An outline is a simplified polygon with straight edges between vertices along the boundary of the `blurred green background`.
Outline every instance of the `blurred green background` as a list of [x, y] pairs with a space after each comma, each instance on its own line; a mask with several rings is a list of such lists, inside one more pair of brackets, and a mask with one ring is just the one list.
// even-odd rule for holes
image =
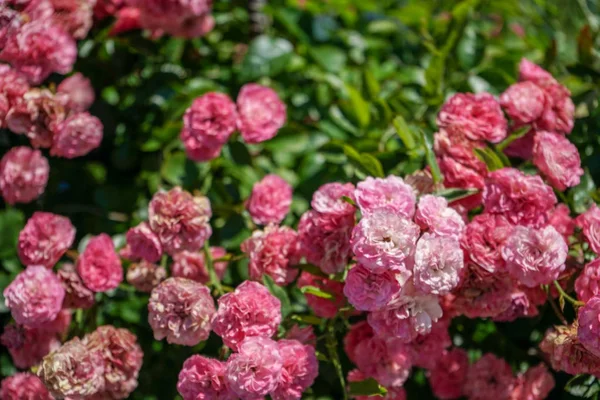
[[[146, 219], [148, 201], [156, 190], [177, 185], [208, 194], [214, 209], [212, 242], [238, 254], [240, 242], [251, 234], [239, 209], [255, 182], [268, 173], [277, 173], [294, 185], [294, 202], [286, 223], [294, 226], [318, 186], [329, 181], [357, 181], [367, 175], [408, 174], [426, 165], [427, 152], [420, 138], [409, 137], [407, 128], [392, 122], [401, 115], [413, 132], [422, 131], [428, 138], [435, 130], [435, 115], [446, 97], [455, 92], [490, 92], [497, 95], [517, 80], [517, 65], [524, 56], [548, 69], [572, 91], [577, 117], [574, 131], [569, 137], [579, 148], [586, 171], [581, 185], [567, 192], [573, 210], [580, 212], [599, 194], [593, 181], [600, 182], [600, 107], [600, 59], [598, 41], [600, 6], [597, 1], [575, 0], [436, 0], [269, 0], [258, 14], [249, 11], [251, 1], [215, 0], [216, 28], [204, 38], [188, 40], [166, 37], [155, 40], [138, 31], [115, 37], [108, 36], [111, 21], [102, 21], [79, 46], [80, 50], [76, 69], [91, 78], [98, 97], [91, 112], [102, 119], [106, 132], [101, 148], [82, 158], [73, 160], [51, 159], [51, 179], [44, 196], [34, 203], [0, 211], [1, 289], [23, 268], [16, 257], [16, 236], [30, 214], [39, 209], [69, 216], [77, 228], [79, 240], [90, 234], [108, 232], [121, 242], [126, 229]], [[246, 145], [236, 137], [230, 140], [219, 159], [200, 164], [187, 160], [178, 137], [183, 113], [194, 98], [208, 91], [228, 92], [234, 99], [242, 85], [254, 81], [273, 87], [288, 105], [288, 122], [276, 138], [259, 145]], [[147, 296], [124, 287], [100, 299], [94, 322], [126, 327], [137, 334], [146, 354], [138, 388], [132, 399], [174, 399], [178, 372], [184, 359], [197, 351], [216, 356], [221, 343], [215, 336], [193, 349], [154, 341], [146, 319]], [[550, 310], [542, 309], [538, 318], [507, 324], [478, 320], [455, 320], [452, 329], [455, 339], [475, 356], [480, 352], [491, 351], [506, 358], [517, 372], [541, 360], [535, 346], [547, 328], [558, 321]], [[576, 379], [564, 390], [570, 376], [557, 374], [557, 387], [551, 398], [598, 397], [599, 386], [594, 380]], [[341, 389], [331, 363], [321, 362], [321, 374], [307, 399], [341, 399]], [[416, 369], [407, 385], [409, 399], [431, 399], [424, 372]], [[224, 283], [235, 285], [247, 276], [245, 261], [231, 264]], [[0, 152], [27, 141], [23, 137], [0, 130]], [[288, 289], [294, 314], [308, 313], [303, 296], [297, 289]], [[15, 370], [4, 348], [0, 354], [0, 373], [7, 376]], [[11, 319], [2, 301], [0, 318], [3, 326]], [[352, 367], [341, 355], [345, 373]]]

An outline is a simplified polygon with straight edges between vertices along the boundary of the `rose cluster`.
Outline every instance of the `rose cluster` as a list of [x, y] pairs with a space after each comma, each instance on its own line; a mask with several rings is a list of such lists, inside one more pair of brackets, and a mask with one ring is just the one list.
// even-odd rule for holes
[[259, 143], [273, 138], [284, 124], [286, 119], [286, 107], [274, 90], [254, 83], [242, 86], [235, 104], [226, 94], [213, 92], [208, 93], [194, 100], [192, 104], [186, 111], [183, 118], [183, 128], [180, 136], [189, 159], [200, 162], [210, 160], [219, 156], [222, 148], [234, 131], [238, 130], [246, 143], [253, 144]]

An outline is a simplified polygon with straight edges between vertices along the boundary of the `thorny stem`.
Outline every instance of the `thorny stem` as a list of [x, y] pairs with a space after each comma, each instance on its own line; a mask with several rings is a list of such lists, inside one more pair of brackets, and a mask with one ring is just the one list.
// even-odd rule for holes
[[214, 288], [219, 296], [223, 295], [224, 293], [223, 287], [221, 285], [220, 280], [217, 275], [215, 270], [212, 256], [209, 245], [207, 240], [204, 245], [204, 252], [206, 264], [209, 273], [210, 281], [211, 286]]
[[567, 294], [560, 285], [559, 282], [555, 280], [554, 285], [561, 295], [575, 307], [579, 307], [584, 305], [585, 303], [577, 300]]
[[348, 395], [347, 393], [345, 380], [341, 364], [337, 350], [338, 343], [335, 334], [335, 323], [337, 316], [328, 322], [326, 330], [326, 346], [328, 353], [330, 359], [333, 364], [339, 379], [343, 392], [343, 399], [348, 400]]

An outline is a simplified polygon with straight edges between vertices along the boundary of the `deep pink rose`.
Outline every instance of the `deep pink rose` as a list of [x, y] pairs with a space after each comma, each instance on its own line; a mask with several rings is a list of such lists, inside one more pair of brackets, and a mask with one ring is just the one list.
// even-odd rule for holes
[[191, 355], [184, 363], [178, 377], [177, 390], [184, 400], [235, 400], [235, 395], [229, 391], [225, 384], [224, 378], [225, 372], [225, 363], [215, 359], [209, 358], [199, 355]]
[[491, 398], [500, 399], [509, 399], [516, 382], [510, 366], [505, 360], [501, 359], [490, 353], [487, 353], [481, 358], [469, 367], [464, 388], [464, 393], [470, 400], [487, 400]]
[[468, 356], [466, 351], [460, 348], [455, 348], [445, 353], [439, 360], [434, 367], [429, 370], [429, 383], [434, 394], [438, 399], [445, 400], [450, 400], [457, 399], [463, 396], [463, 390], [469, 366]]
[[28, 372], [21, 372], [9, 377], [4, 378], [1, 383], [0, 392], [0, 398], [4, 400], [54, 400], [53, 396], [48, 391], [41, 380], [36, 376]]
[[245, 142], [253, 144], [263, 142], [272, 138], [276, 135], [279, 129], [285, 124], [286, 118], [286, 106], [281, 100], [278, 95], [273, 89], [253, 83], [242, 86], [237, 98], [237, 104], [239, 116], [238, 123], [238, 127]]
[[543, 131], [537, 131], [535, 135], [533, 151], [533, 163], [550, 184], [559, 191], [563, 191], [570, 187], [578, 185], [584, 172], [581, 166], [581, 160], [577, 148], [564, 136], [556, 133]]
[[160, 260], [163, 252], [162, 245], [158, 236], [154, 233], [146, 222], [143, 222], [138, 225], [128, 230], [126, 236], [127, 244], [130, 250], [131, 258], [135, 260], [143, 259], [152, 263]]
[[114, 245], [109, 235], [103, 233], [90, 239], [86, 247], [77, 260], [77, 271], [86, 286], [91, 290], [95, 292], [105, 292], [116, 288], [123, 279], [123, 271], [121, 261], [115, 251]]
[[80, 112], [72, 115], [62, 122], [57, 125], [53, 139], [52, 146], [50, 150], [50, 155], [72, 159], [73, 158], [85, 156], [93, 150], [100, 146], [103, 136], [103, 124], [97, 117], [93, 116], [86, 112]]
[[19, 235], [18, 246], [18, 252], [21, 262], [25, 265], [42, 265], [48, 268], [52, 268], [71, 246], [75, 238], [75, 228], [67, 217], [45, 212], [35, 212], [29, 220]]
[[253, 186], [252, 192], [246, 204], [246, 207], [254, 223], [262, 225], [268, 225], [269, 223], [280, 224], [288, 213], [292, 202], [292, 186], [282, 178], [277, 175], [269, 174]]
[[0, 162], [0, 191], [5, 202], [12, 205], [16, 203], [28, 203], [38, 198], [45, 191], [49, 176], [49, 165], [48, 161], [39, 150], [34, 150], [30, 148], [21, 146], [11, 148], [2, 158]]
[[[207, 284], [210, 280], [205, 258], [203, 251], [197, 252], [182, 251], [173, 256], [173, 263], [171, 266], [171, 272], [172, 276], [186, 278], [205, 284]], [[221, 247], [209, 247], [213, 261], [213, 266], [218, 278], [222, 280], [229, 262], [225, 261], [214, 262], [227, 254], [225, 249]]]

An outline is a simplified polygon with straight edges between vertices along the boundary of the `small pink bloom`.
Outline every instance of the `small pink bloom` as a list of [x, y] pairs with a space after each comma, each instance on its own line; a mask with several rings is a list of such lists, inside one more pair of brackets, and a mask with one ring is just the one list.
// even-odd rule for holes
[[95, 301], [94, 292], [87, 288], [78, 274], [73, 264], [66, 263], [57, 271], [57, 275], [61, 282], [65, 290], [65, 297], [63, 303], [63, 308], [69, 308], [67, 309], [76, 308], [86, 309], [91, 307]]
[[355, 354], [357, 355], [356, 363], [359, 369], [368, 377], [372, 377], [385, 387], [398, 387], [402, 386], [409, 376], [412, 364], [409, 348], [405, 345], [394, 339], [387, 339], [376, 336], [358, 343]]
[[543, 90], [534, 83], [530, 81], [525, 81], [511, 85], [500, 97], [500, 103], [513, 122], [518, 125], [523, 125], [531, 123], [539, 118], [543, 113], [545, 105], [545, 94]]
[[440, 295], [447, 294], [458, 285], [464, 267], [463, 254], [457, 239], [452, 237], [440, 237], [425, 233], [419, 240], [416, 247], [413, 270], [415, 287], [424, 293], [428, 293]]
[[292, 186], [280, 177], [273, 174], [266, 176], [260, 181], [253, 186], [252, 192], [246, 204], [246, 207], [254, 223], [262, 225], [267, 225], [271, 223], [277, 224], [281, 223], [289, 211], [292, 200]]
[[[140, 20], [140, 9], [135, 7], [122, 7], [115, 12], [116, 20], [112, 27], [110, 31], [110, 36], [115, 36], [128, 31], [137, 30], [142, 28]], [[102, 0], [105, 1], [113, 1], [111, 0]], [[122, 1], [120, 0], [114, 0], [117, 1]]]
[[557, 200], [552, 188], [546, 185], [539, 176], [529, 176], [514, 168], [504, 168], [491, 172], [488, 176], [483, 194], [485, 212], [505, 215], [510, 222], [517, 224], [535, 225], [544, 222], [547, 217], [547, 213], [553, 208]]
[[503, 215], [486, 213], [475, 216], [467, 226], [461, 242], [462, 248], [464, 249], [466, 260], [474, 264], [486, 272], [493, 273], [505, 271], [505, 263], [501, 254], [501, 249], [505, 242], [511, 234], [514, 228]]
[[360, 321], [350, 326], [348, 332], [344, 338], [344, 350], [346, 354], [351, 361], [356, 364], [357, 360], [360, 355], [356, 353], [357, 348], [360, 343], [373, 337], [375, 334], [373, 330], [367, 321]]
[[567, 139], [562, 135], [556, 133], [543, 131], [537, 131], [535, 135], [533, 153], [533, 162], [550, 184], [559, 191], [564, 191], [568, 187], [572, 187], [579, 184], [581, 176], [584, 172], [581, 166], [581, 160], [577, 148]]
[[598, 357], [600, 357], [600, 297], [593, 297], [587, 301], [585, 305], [578, 310], [578, 338], [581, 344], [589, 351]]
[[196, 251], [202, 248], [205, 242], [210, 236], [212, 232], [209, 222], [212, 213], [209, 199], [203, 196], [193, 196], [179, 187], [176, 187], [168, 191], [162, 191], [155, 194], [150, 203], [148, 209], [150, 228], [159, 238], [163, 246], [163, 250], [171, 255], [183, 250]]
[[41, 361], [46, 355], [60, 347], [60, 342], [57, 337], [56, 333], [50, 332], [40, 328], [30, 328], [13, 324], [4, 327], [4, 331], [0, 339], [0, 343], [7, 349], [11, 356], [13, 363], [17, 368], [26, 369], [33, 367]]
[[184, 400], [232, 400], [236, 398], [228, 389], [225, 384], [224, 378], [225, 372], [225, 364], [218, 360], [197, 355], [191, 355], [184, 363], [178, 377], [177, 390]]
[[71, 246], [75, 238], [75, 229], [68, 218], [55, 214], [44, 212], [35, 212], [29, 220], [19, 235], [18, 248], [19, 258], [24, 265], [42, 265], [48, 268], [52, 268]]
[[505, 360], [501, 359], [490, 353], [488, 353], [469, 367], [464, 388], [464, 394], [471, 400], [487, 400], [491, 398], [498, 399], [509, 399], [516, 382], [510, 366]]
[[125, 0], [97, 0], [94, 9], [94, 17], [99, 20], [103, 19], [107, 17], [115, 15], [118, 10], [125, 5]]
[[248, 337], [239, 345], [239, 352], [232, 354], [229, 358], [226, 365], [225, 379], [227, 387], [242, 400], [250, 400], [259, 399], [275, 390], [281, 379], [283, 364], [283, 359], [277, 343], [270, 339], [265, 337]]
[[402, 215], [387, 209], [379, 209], [363, 217], [353, 230], [351, 241], [352, 248], [357, 260], [366, 268], [377, 273], [393, 270], [400, 271], [406, 271], [410, 269], [406, 264], [407, 259], [413, 254], [420, 230], [416, 224]]
[[469, 368], [468, 356], [465, 350], [459, 348], [454, 348], [446, 353], [439, 359], [434, 367], [429, 370], [429, 383], [434, 394], [438, 399], [445, 400], [450, 400], [457, 399], [463, 396], [463, 390]]
[[322, 318], [332, 318], [336, 315], [340, 308], [346, 304], [346, 299], [343, 292], [344, 290], [344, 284], [340, 282], [317, 276], [311, 274], [303, 270], [297, 282], [297, 286], [301, 288], [305, 286], [313, 286], [326, 293], [330, 294], [333, 298], [323, 298], [312, 294], [306, 293], [305, 296], [309, 307], [313, 310], [314, 314]]
[[575, 289], [578, 299], [584, 302], [588, 301], [594, 297], [600, 295], [600, 258], [597, 258], [586, 265], [581, 273], [575, 281]]
[[375, 273], [359, 264], [355, 266], [349, 271], [345, 282], [344, 293], [350, 302], [357, 310], [364, 311], [374, 311], [384, 307], [400, 292], [401, 286], [401, 278], [397, 277], [397, 273], [391, 270]]
[[563, 203], [559, 203], [550, 213], [549, 219], [548, 223], [554, 227], [565, 239], [568, 244], [569, 235], [570, 236], [574, 234], [575, 227], [575, 223], [573, 219], [570, 215], [570, 210], [568, 206]]
[[28, 372], [21, 372], [9, 377], [4, 378], [1, 383], [0, 394], [0, 398], [4, 400], [53, 400], [53, 396], [48, 391], [41, 380], [36, 376]]
[[529, 368], [524, 374], [520, 374], [517, 379], [517, 383], [510, 398], [512, 400], [542, 400], [547, 399], [555, 384], [553, 376], [544, 364], [538, 364], [537, 366]]
[[74, 39], [82, 39], [86, 37], [92, 26], [93, 20], [93, 10], [94, 2], [87, 0], [50, 0], [54, 9], [53, 19], [55, 23], [69, 33]]
[[411, 358], [414, 365], [422, 368], [431, 369], [435, 367], [444, 355], [446, 351], [452, 344], [452, 340], [450, 337], [448, 330], [448, 324], [443, 321], [439, 321], [433, 325], [431, 332], [427, 334], [417, 336], [413, 341], [408, 344], [411, 354]]
[[596, 254], [600, 254], [600, 209], [594, 202], [587, 211], [577, 217], [575, 223], [582, 229], [584, 237], [590, 247]]
[[154, 233], [146, 222], [143, 222], [135, 227], [128, 230], [126, 236], [127, 244], [130, 250], [131, 258], [135, 260], [139, 259], [143, 259], [151, 263], [156, 262], [160, 260], [163, 252], [162, 245], [158, 236]]
[[465, 223], [459, 213], [455, 210], [449, 207], [446, 199], [439, 196], [429, 195], [425, 195], [420, 198], [415, 215], [415, 221], [423, 230], [427, 230], [434, 235], [452, 237], [460, 239], [465, 228]]
[[550, 283], [557, 278], [564, 269], [568, 251], [568, 247], [562, 236], [551, 226], [539, 229], [517, 226], [506, 242], [502, 250], [502, 257], [506, 262], [507, 270], [513, 277], [526, 286], [531, 287]]
[[227, 95], [220, 93], [211, 92], [197, 98], [186, 111], [183, 118], [184, 123], [184, 127], [181, 133], [181, 139], [184, 144], [189, 158], [195, 161], [206, 161], [212, 158], [210, 149], [219, 149], [225, 143], [236, 128], [236, 120], [237, 116], [235, 105]]
[[541, 117], [534, 125], [535, 129], [539, 130], [557, 132], [565, 134], [569, 134], [572, 130], [574, 126], [574, 121], [575, 107], [573, 102], [570, 97], [570, 91], [565, 87], [557, 83], [555, 84], [550, 84], [544, 87], [546, 98], [546, 103], [544, 111]]
[[234, 292], [223, 295], [218, 301], [218, 310], [212, 322], [214, 332], [221, 337], [225, 345], [236, 351], [245, 338], [254, 337], [270, 338], [275, 334], [281, 321], [281, 302], [269, 292], [267, 288], [257, 282], [246, 281], [236, 288]]
[[49, 176], [49, 165], [48, 161], [39, 150], [34, 150], [27, 147], [14, 147], [2, 156], [0, 163], [0, 190], [5, 202], [12, 205], [16, 203], [28, 203], [38, 198], [45, 191]]
[[[171, 273], [173, 277], [180, 277], [190, 279], [204, 284], [208, 283], [210, 279], [206, 264], [204, 253], [203, 251], [197, 252], [182, 251], [173, 255], [173, 263], [171, 266]], [[228, 265], [227, 261], [214, 262], [227, 254], [225, 249], [221, 247], [209, 247], [213, 261], [213, 265], [218, 278], [222, 280]]]
[[238, 123], [238, 127], [245, 142], [253, 144], [263, 142], [272, 138], [276, 135], [279, 129], [285, 124], [286, 118], [286, 106], [281, 100], [278, 95], [273, 89], [253, 83], [242, 86], [237, 98], [237, 104], [239, 116]]
[[248, 270], [250, 279], [258, 281], [261, 281], [264, 274], [269, 275], [277, 285], [285, 285], [291, 283], [298, 274], [298, 270], [291, 268], [300, 261], [298, 237], [297, 233], [289, 227], [283, 226], [269, 225], [262, 231], [255, 231], [250, 238], [246, 239], [241, 245], [241, 249], [249, 258]]
[[504, 139], [507, 134], [507, 124], [498, 101], [491, 95], [487, 93], [474, 94], [468, 93], [458, 93], [451, 97], [442, 107], [438, 115], [437, 120], [438, 127], [447, 131], [453, 135], [463, 135], [472, 141], [485, 140], [493, 143], [497, 143]]
[[30, 266], [25, 270], [18, 274], [15, 278], [4, 290], [5, 303], [6, 307], [10, 309], [13, 317], [17, 323], [33, 327], [39, 326], [56, 318], [61, 309], [63, 300], [65, 296], [65, 291], [60, 281], [52, 271], [42, 266]]
[[149, 313], [148, 320], [151, 326], [156, 340], [166, 338], [168, 343], [179, 344], [189, 346], [194, 346], [208, 338], [211, 330], [211, 321], [215, 312], [215, 305], [208, 288], [200, 283], [184, 278], [168, 278], [152, 290], [148, 306]]
[[376, 178], [368, 177], [363, 181], [358, 183], [355, 193], [356, 202], [360, 209], [361, 213], [365, 216], [380, 208], [386, 208], [407, 218], [412, 219], [415, 211], [416, 199], [414, 188], [404, 182], [402, 178], [394, 176], [389, 176], [386, 178]]
[[123, 271], [120, 259], [116, 253], [112, 240], [108, 235], [103, 233], [90, 239], [85, 249], [80, 255], [77, 261], [77, 271], [86, 286], [91, 290], [95, 292], [105, 292], [116, 288], [123, 279]]
[[76, 73], [65, 79], [57, 86], [57, 92], [62, 93], [68, 96], [68, 105], [70, 109], [76, 112], [80, 112], [87, 111], [95, 101], [95, 93], [90, 80], [80, 73]]
[[97, 117], [93, 116], [86, 112], [80, 112], [72, 115], [62, 122], [57, 125], [50, 153], [51, 155], [70, 159], [87, 155], [90, 152], [100, 146], [103, 136], [103, 124]]
[[452, 293], [452, 306], [457, 314], [461, 314], [471, 318], [481, 318], [494, 317], [504, 312], [511, 306], [512, 298], [513, 283], [508, 280], [501, 275], [495, 274], [482, 274], [476, 269], [471, 266], [469, 266], [465, 277], [458, 288]]
[[444, 177], [444, 185], [449, 188], [470, 189], [474, 189], [479, 192], [459, 200], [455, 202], [469, 209], [473, 209], [481, 205], [482, 200], [481, 191], [484, 187], [484, 178], [487, 173], [482, 174], [475, 170], [463, 164], [453, 157], [447, 156], [442, 156], [437, 158], [440, 170]]
[[298, 400], [302, 398], [303, 392], [311, 386], [318, 375], [318, 362], [316, 356], [314, 347], [308, 345], [304, 345], [296, 340], [283, 339], [277, 342], [282, 361], [282, 369], [280, 378], [276, 388], [271, 394], [272, 400]]
[[126, 281], [139, 291], [149, 293], [159, 284], [167, 278], [167, 272], [164, 267], [159, 266], [144, 260], [141, 260], [140, 262], [132, 264], [128, 267], [126, 275]]
[[354, 185], [350, 183], [344, 183], [333, 182], [322, 185], [313, 195], [311, 203], [312, 208], [319, 213], [339, 216], [354, 215], [355, 211], [355, 207], [343, 199], [343, 197], [347, 197], [352, 200], [354, 200]]
[[584, 374], [589, 374], [597, 376], [600, 374], [600, 358], [595, 355], [585, 348], [578, 338], [577, 325], [576, 324], [569, 326], [557, 326], [548, 330], [539, 347], [545, 355], [553, 369], [559, 371], [563, 371], [571, 375]]
[[285, 337], [286, 339], [295, 340], [303, 344], [313, 346], [311, 347], [316, 347], [316, 341], [317, 339], [315, 335], [313, 326], [309, 325], [301, 328], [298, 324], [294, 324], [287, 332]]
[[[546, 301], [546, 294], [537, 286], [533, 288], [529, 288], [523, 287], [524, 288], [515, 287], [512, 292], [510, 298], [511, 298], [511, 302], [507, 309], [501, 313], [493, 317], [493, 321], [510, 322], [522, 317], [532, 317], [538, 315], [537, 305], [535, 301], [539, 296], [541, 294], [541, 305]], [[535, 293], [539, 290], [541, 293]]]
[[525, 58], [520, 60], [519, 69], [519, 79], [522, 81], [531, 81], [535, 83], [554, 82], [556, 81], [551, 74], [547, 71], [535, 64]]
[[211, 30], [214, 24], [213, 18], [210, 14], [212, 7], [212, 1], [208, 0], [176, 0], [172, 1], [152, 0], [126, 0], [127, 5], [140, 9], [140, 22], [141, 26], [154, 32], [155, 34], [165, 32], [170, 35], [187, 38], [193, 38], [205, 35]]

